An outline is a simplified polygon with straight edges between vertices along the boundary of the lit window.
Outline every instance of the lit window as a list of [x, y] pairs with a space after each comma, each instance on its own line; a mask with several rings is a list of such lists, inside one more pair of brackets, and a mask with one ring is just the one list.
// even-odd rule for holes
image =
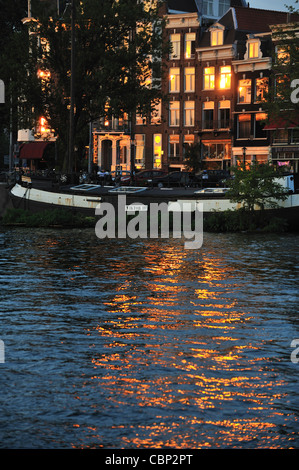
[[169, 91], [172, 92], [179, 92], [180, 90], [180, 68], [178, 67], [174, 68], [170, 68], [169, 72], [170, 74], [169, 79]]
[[258, 58], [259, 52], [259, 46], [258, 41], [254, 41], [256, 42], [250, 42], [249, 45], [249, 49], [248, 54], [249, 58]]
[[[137, 112], [136, 113], [136, 122], [135, 120], [136, 125], [142, 125], [146, 124], [146, 117], [145, 117], [141, 114]], [[109, 126], [109, 121], [108, 124]]]
[[223, 31], [218, 29], [215, 29], [211, 31], [211, 46], [222, 45], [223, 45]]
[[220, 67], [220, 89], [230, 89], [231, 87], [231, 66], [222, 66], [224, 67]]
[[202, 155], [203, 153], [203, 158], [208, 160], [215, 159], [222, 159], [228, 157], [228, 153], [229, 153], [228, 149], [228, 145], [223, 143], [209, 143], [207, 142], [203, 144], [203, 148]]
[[276, 49], [276, 56], [278, 63], [283, 65], [288, 63], [290, 59], [290, 54], [287, 48], [288, 47], [281, 46], [277, 46]]
[[162, 135], [160, 134], [154, 134], [153, 138], [154, 154], [154, 168], [161, 168], [162, 160]]
[[189, 58], [194, 57], [195, 53], [195, 44], [196, 34], [194, 33], [186, 33], [185, 36], [185, 58]]
[[204, 68], [204, 90], [214, 89], [215, 87], [215, 67], [208, 67]]
[[290, 77], [286, 75], [282, 75], [280, 74], [275, 76], [275, 99], [283, 100], [283, 101], [287, 99], [286, 92], [290, 87]]
[[172, 60], [175, 59], [180, 59], [180, 46], [181, 42], [180, 38], [180, 34], [171, 34], [170, 36], [171, 50], [169, 58]]
[[262, 78], [256, 79], [255, 84], [255, 101], [257, 102], [261, 102], [266, 100], [266, 95], [268, 92], [268, 78], [264, 77]]
[[184, 106], [184, 125], [187, 126], [194, 126], [194, 120], [195, 110], [194, 101], [185, 101]]
[[179, 146], [179, 135], [170, 135], [169, 138], [169, 143], [168, 154], [169, 158], [177, 159], [180, 157]]
[[170, 101], [169, 114], [169, 125], [172, 126], [179, 126], [180, 122], [180, 102], [178, 101], [172, 101], [171, 103]]
[[145, 159], [145, 135], [143, 134], [137, 134], [135, 135], [136, 147], [136, 153], [135, 160], [136, 166], [137, 168], [141, 168], [144, 167]]
[[239, 80], [238, 98], [238, 102], [241, 103], [251, 103], [251, 80], [249, 79], [242, 79], [244, 80]]
[[184, 91], [187, 92], [194, 92], [195, 90], [195, 68], [193, 67], [185, 67], [184, 72]]

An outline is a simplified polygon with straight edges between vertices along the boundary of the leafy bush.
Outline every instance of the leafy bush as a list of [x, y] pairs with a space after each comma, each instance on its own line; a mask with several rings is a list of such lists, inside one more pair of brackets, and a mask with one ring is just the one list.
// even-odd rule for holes
[[252, 231], [275, 232], [284, 232], [289, 228], [286, 220], [282, 218], [266, 216], [261, 219], [259, 213], [252, 213], [243, 209], [233, 211], [231, 210], [220, 212], [215, 212], [208, 215], [204, 220], [204, 230], [208, 232], [233, 232]]
[[20, 209], [9, 209], [3, 217], [1, 221], [2, 225], [23, 225], [29, 227], [47, 227], [51, 226], [74, 227], [90, 227], [95, 226], [96, 220], [94, 217], [87, 217], [80, 214], [76, 214], [66, 210], [62, 209], [45, 210], [45, 211], [34, 213]]

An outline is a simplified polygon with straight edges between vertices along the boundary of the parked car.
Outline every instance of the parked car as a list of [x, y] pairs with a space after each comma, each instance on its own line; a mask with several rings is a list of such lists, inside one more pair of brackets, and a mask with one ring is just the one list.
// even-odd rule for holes
[[[167, 174], [167, 172], [162, 170], [157, 169], [154, 169], [150, 170], [143, 170], [136, 173], [132, 181], [132, 184], [136, 186], [147, 186], [152, 180], [155, 177], [163, 176]], [[121, 184], [130, 184], [131, 180], [131, 175], [126, 175], [121, 178]]]
[[194, 183], [198, 184], [198, 185], [206, 187], [211, 186], [217, 186], [222, 183], [220, 183], [220, 182], [230, 177], [229, 171], [225, 170], [203, 170], [203, 171], [196, 175], [195, 175], [194, 179]]
[[183, 171], [175, 171], [167, 174], [163, 176], [153, 178], [152, 182], [151, 183], [152, 186], [156, 186], [160, 188], [165, 187], [169, 187], [188, 186], [192, 180], [192, 176], [189, 172]]
[[141, 171], [135, 175], [135, 182], [139, 185], [147, 185], [152, 182], [153, 178], [161, 177], [167, 175], [167, 171], [156, 169], [152, 169], [154, 170], [147, 170]]

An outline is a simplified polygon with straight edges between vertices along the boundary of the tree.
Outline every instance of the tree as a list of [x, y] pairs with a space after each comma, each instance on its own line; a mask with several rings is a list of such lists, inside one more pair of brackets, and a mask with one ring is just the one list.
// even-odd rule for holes
[[184, 164], [187, 169], [188, 170], [193, 172], [196, 173], [201, 169], [202, 165], [201, 143], [195, 143], [195, 144], [188, 146], [187, 146], [185, 155]]
[[[264, 108], [268, 115], [268, 122], [283, 122], [287, 128], [289, 125], [298, 126], [299, 106], [299, 10], [292, 6], [288, 7], [289, 13], [289, 22], [283, 25], [272, 26], [272, 39], [274, 46], [272, 62], [273, 63], [269, 90], [266, 96], [266, 101], [264, 104]], [[299, 1], [294, 2], [298, 5]]]
[[0, 79], [4, 81], [5, 87], [5, 104], [0, 106], [0, 116], [1, 152], [8, 153], [9, 140], [7, 136], [10, 131], [14, 142], [17, 140], [17, 132], [19, 125], [18, 116], [19, 97], [23, 95], [26, 75], [26, 65], [28, 61], [29, 47], [28, 34], [22, 23], [22, 19], [27, 15], [27, 0], [0, 0], [0, 48], [1, 52], [0, 59]]
[[[71, 99], [71, 69], [74, 77], [74, 105], [73, 128], [75, 139], [75, 145], [86, 145], [88, 136], [88, 123], [102, 117], [108, 120], [112, 116], [121, 117], [125, 115], [131, 116], [135, 111], [145, 113], [153, 109], [161, 95], [159, 80], [161, 73], [161, 58], [163, 53], [162, 30], [163, 18], [159, 15], [160, 1], [116, 0], [74, 0], [75, 25], [74, 32], [75, 57], [73, 70], [71, 67], [71, 15], [68, 7], [62, 18], [55, 16], [55, 10], [51, 17], [45, 4], [33, 3], [38, 21], [31, 24], [31, 54], [28, 66], [29, 72], [27, 86], [28, 106], [23, 115], [25, 121], [31, 120], [32, 126], [41, 114], [46, 118], [50, 127], [54, 129], [65, 154], [67, 150], [69, 136], [69, 123]], [[38, 70], [47, 72], [42, 80], [38, 80]]]
[[288, 196], [288, 191], [275, 179], [281, 175], [281, 172], [275, 170], [269, 163], [261, 164], [254, 162], [249, 165], [250, 166], [240, 165], [232, 168], [233, 176], [229, 184], [229, 190], [227, 194], [232, 202], [243, 203], [245, 210], [252, 214], [256, 205], [262, 210], [267, 206], [270, 208], [274, 208], [278, 206], [278, 201], [284, 201]]

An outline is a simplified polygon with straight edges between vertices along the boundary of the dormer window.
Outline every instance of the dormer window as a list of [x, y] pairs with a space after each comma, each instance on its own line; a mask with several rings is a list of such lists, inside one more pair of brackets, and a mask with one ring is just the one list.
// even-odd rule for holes
[[223, 30], [219, 29], [212, 29], [211, 32], [211, 46], [216, 46], [223, 45]]
[[258, 58], [259, 54], [259, 46], [258, 41], [254, 41], [249, 43], [249, 50], [248, 55], [249, 53], [249, 58]]
[[244, 58], [245, 60], [252, 59], [260, 59], [262, 58], [262, 54], [260, 46], [261, 46], [261, 42], [260, 39], [253, 37], [253, 35], [248, 35], [246, 52]]

